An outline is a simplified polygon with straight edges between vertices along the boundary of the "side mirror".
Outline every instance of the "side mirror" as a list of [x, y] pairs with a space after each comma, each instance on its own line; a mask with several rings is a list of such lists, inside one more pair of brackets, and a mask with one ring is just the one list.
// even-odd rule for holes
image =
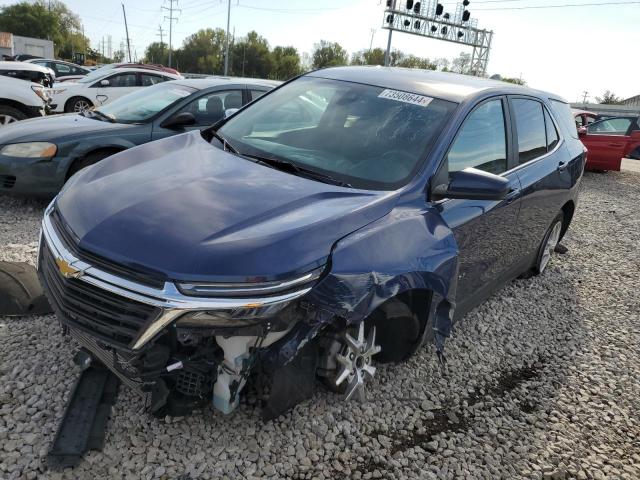
[[108, 86], [110, 85], [110, 81], [108, 79], [104, 79], [100, 81], [100, 85], [104, 87], [104, 86]]
[[196, 122], [195, 116], [189, 112], [183, 112], [172, 116], [164, 120], [160, 125], [161, 128], [176, 128], [185, 126], [194, 125]]
[[586, 136], [587, 134], [587, 128], [585, 127], [579, 127], [578, 129], [578, 133], [579, 137]]
[[232, 115], [238, 111], [240, 109], [238, 108], [228, 108], [230, 109], [226, 109], [224, 113], [224, 118], [226, 118]]
[[446, 198], [451, 199], [503, 200], [506, 197], [510, 189], [509, 180], [503, 177], [497, 175], [473, 168], [466, 168], [466, 169], [452, 173], [448, 184], [441, 184], [434, 187], [432, 193], [432, 200], [438, 200]]

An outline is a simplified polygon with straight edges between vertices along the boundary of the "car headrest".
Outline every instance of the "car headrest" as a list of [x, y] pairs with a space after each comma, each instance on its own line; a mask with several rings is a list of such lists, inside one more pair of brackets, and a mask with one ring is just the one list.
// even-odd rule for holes
[[242, 107], [242, 96], [240, 92], [235, 92], [226, 96], [225, 100], [224, 105], [225, 110], [234, 108], [238, 109]]
[[207, 100], [206, 109], [209, 115], [222, 118], [224, 114], [224, 110], [222, 100], [217, 96], [212, 96]]

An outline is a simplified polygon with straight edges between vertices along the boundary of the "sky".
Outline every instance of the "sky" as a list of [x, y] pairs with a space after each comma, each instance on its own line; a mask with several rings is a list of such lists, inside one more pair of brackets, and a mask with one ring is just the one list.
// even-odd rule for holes
[[[556, 5], [612, 2], [617, 0], [472, 0], [468, 7], [473, 18], [478, 19], [478, 27], [494, 31], [487, 73], [511, 77], [522, 77], [529, 86], [560, 94], [573, 103], [582, 98], [586, 90], [588, 102], [608, 89], [624, 99], [640, 93], [640, 64], [637, 59], [640, 42], [640, 3], [560, 8], [547, 8]], [[239, 37], [254, 29], [272, 45], [292, 45], [302, 52], [311, 52], [315, 43], [321, 39], [338, 42], [350, 53], [369, 48], [373, 33], [373, 47], [386, 48], [388, 31], [382, 28], [386, 0], [231, 0], [231, 32]], [[165, 18], [168, 14], [161, 6], [169, 7], [169, 0], [65, 0], [66, 5], [79, 15], [94, 48], [98, 48], [102, 39], [111, 35], [114, 51], [126, 37], [121, 4], [125, 4], [133, 54], [141, 58], [148, 43], [160, 40], [159, 27], [163, 27], [164, 41], [168, 42], [169, 21]], [[226, 28], [228, 0], [174, 0], [176, 8], [172, 42], [175, 49], [181, 45], [184, 38], [202, 28]], [[408, 53], [431, 58], [454, 58], [461, 52], [471, 52], [473, 48], [398, 32], [394, 32], [391, 46]], [[453, 12], [457, 1], [441, 0], [446, 10]], [[18, 3], [20, 0], [0, 0], [0, 6]]]

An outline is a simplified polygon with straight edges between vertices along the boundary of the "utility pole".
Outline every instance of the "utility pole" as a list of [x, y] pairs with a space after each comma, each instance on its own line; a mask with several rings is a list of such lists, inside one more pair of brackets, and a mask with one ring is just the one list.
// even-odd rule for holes
[[126, 33], [126, 37], [128, 53], [129, 63], [131, 63], [131, 55], [130, 40], [128, 32], [128, 27], [127, 23], [126, 14], [124, 3], [122, 3], [123, 14], [124, 18]]
[[[388, 37], [387, 46], [385, 54], [384, 63], [385, 66], [389, 66], [390, 64], [392, 33], [393, 30], [390, 28], [388, 33]], [[395, 11], [396, 7], [397, 0], [393, 0], [391, 9]]]
[[173, 14], [175, 10], [180, 11], [180, 10], [174, 8], [174, 1], [177, 5], [178, 0], [168, 0], [169, 4], [168, 8], [164, 6], [160, 7], [163, 9], [169, 11], [169, 17], [165, 16], [164, 18], [169, 20], [169, 45], [168, 62], [168, 66], [171, 67], [172, 65], [172, 28], [174, 20], [177, 21], [177, 17], [174, 17]]
[[225, 77], [228, 75], [229, 53], [229, 44], [230, 16], [231, 4], [231, 0], [228, 0], [228, 5], [227, 26], [225, 40], [225, 53], [224, 72]]
[[163, 30], [162, 25], [159, 25], [159, 34], [156, 35], [160, 36], [160, 52], [161, 58], [158, 60], [161, 60], [157, 63], [163, 63], [164, 53]]
[[371, 52], [372, 48], [372, 46], [374, 38], [376, 31], [376, 29], [375, 28], [371, 28], [371, 36], [369, 52]]
[[584, 91], [583, 94], [583, 104], [586, 104], [587, 103], [588, 91]]

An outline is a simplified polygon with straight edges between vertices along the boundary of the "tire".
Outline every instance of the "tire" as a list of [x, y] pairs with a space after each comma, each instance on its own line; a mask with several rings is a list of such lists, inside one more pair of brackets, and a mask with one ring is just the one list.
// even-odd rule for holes
[[23, 112], [13, 107], [2, 105], [0, 105], [0, 127], [12, 123], [29, 118]]
[[102, 160], [118, 152], [110, 151], [97, 151], [89, 154], [82, 158], [75, 161], [70, 168], [67, 177], [67, 179], [71, 178], [74, 174], [81, 170]]
[[377, 342], [383, 349], [373, 358], [379, 363], [397, 363], [407, 360], [415, 349], [415, 344], [421, 340], [421, 327], [420, 322], [416, 314], [412, 312], [408, 305], [399, 299], [395, 298], [386, 302], [377, 309], [365, 322], [367, 329], [375, 326]]
[[79, 113], [93, 107], [93, 105], [91, 101], [84, 97], [74, 97], [67, 101], [64, 109], [66, 113]]
[[532, 272], [536, 275], [542, 274], [548, 265], [550, 260], [553, 255], [556, 246], [560, 239], [564, 219], [564, 215], [561, 211], [555, 218], [547, 231], [539, 248], [534, 267]]
[[636, 160], [640, 160], [640, 147], [637, 147], [629, 156], [629, 158]]

